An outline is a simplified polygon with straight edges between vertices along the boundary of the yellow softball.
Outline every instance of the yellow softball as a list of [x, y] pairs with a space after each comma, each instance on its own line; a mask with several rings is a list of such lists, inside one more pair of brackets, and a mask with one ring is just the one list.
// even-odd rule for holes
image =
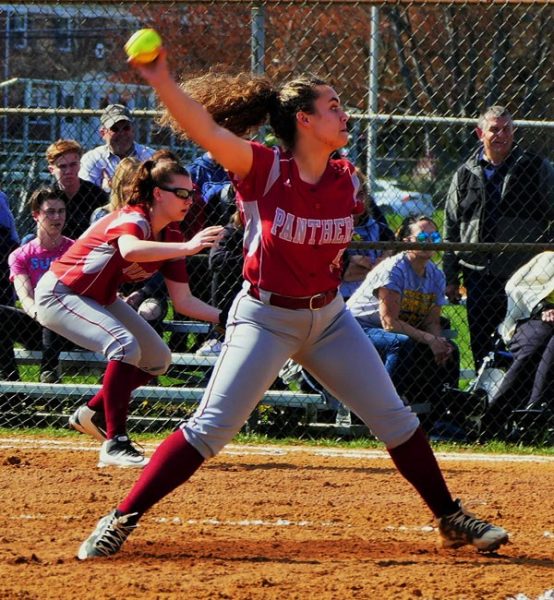
[[155, 60], [159, 54], [162, 43], [162, 39], [155, 29], [147, 28], [136, 31], [125, 44], [124, 49], [128, 57], [138, 63], [146, 64]]

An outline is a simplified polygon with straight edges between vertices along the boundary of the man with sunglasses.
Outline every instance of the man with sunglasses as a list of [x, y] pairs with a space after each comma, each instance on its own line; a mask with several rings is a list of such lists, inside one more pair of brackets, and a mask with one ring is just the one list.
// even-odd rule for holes
[[97, 185], [109, 193], [111, 181], [117, 166], [122, 158], [129, 156], [135, 157], [141, 162], [150, 158], [154, 152], [153, 148], [136, 143], [134, 122], [128, 108], [121, 104], [110, 104], [104, 110], [100, 118], [101, 124], [99, 132], [105, 143], [85, 153], [81, 160], [81, 168], [79, 172], [80, 177]]

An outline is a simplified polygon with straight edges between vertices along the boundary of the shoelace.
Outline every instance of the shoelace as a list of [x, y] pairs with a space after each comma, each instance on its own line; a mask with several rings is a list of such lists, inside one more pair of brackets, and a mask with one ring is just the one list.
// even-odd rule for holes
[[[124, 455], [134, 457], [144, 457], [145, 452], [144, 448], [137, 443], [132, 443], [131, 440], [117, 442], [116, 451]], [[136, 448], [134, 444], [139, 445], [139, 449]]]
[[136, 528], [136, 525], [125, 525], [121, 523], [121, 519], [114, 516], [112, 520], [103, 533], [99, 538], [94, 545], [97, 551], [104, 556], [109, 556], [117, 552], [134, 528]]
[[465, 533], [468, 533], [475, 537], [479, 537], [492, 527], [488, 522], [480, 520], [473, 516], [462, 511], [459, 511], [459, 513], [448, 517], [448, 524], [453, 527]]

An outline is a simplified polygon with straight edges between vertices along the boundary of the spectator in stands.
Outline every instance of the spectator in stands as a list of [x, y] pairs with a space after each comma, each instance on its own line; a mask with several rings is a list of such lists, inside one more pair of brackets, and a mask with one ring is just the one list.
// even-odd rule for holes
[[121, 104], [110, 104], [104, 110], [101, 116], [101, 126], [99, 132], [105, 143], [85, 153], [81, 161], [80, 177], [95, 184], [108, 192], [110, 191], [110, 182], [120, 161], [125, 157], [131, 156], [136, 158], [141, 162], [150, 158], [155, 153], [153, 149], [135, 142], [135, 130], [134, 123], [128, 108]]
[[[167, 292], [163, 277], [159, 272], [144, 283], [129, 283], [122, 285], [119, 291], [119, 295], [125, 302], [131, 306], [161, 335], [163, 328], [163, 322], [168, 310]], [[110, 213], [123, 208], [127, 204], [127, 199], [131, 193], [134, 179], [141, 163], [134, 157], [124, 157], [117, 166], [111, 181], [110, 202], [94, 211], [91, 217], [91, 224]], [[158, 151], [153, 156], [154, 160], [158, 159], [163, 151]]]
[[[211, 284], [211, 304], [221, 309], [228, 308], [241, 288], [243, 283], [242, 271], [243, 265], [243, 246], [244, 228], [241, 216], [239, 211], [235, 211], [229, 222], [224, 228], [222, 236], [210, 250], [209, 259], [209, 267], [212, 275]], [[218, 355], [221, 350], [222, 332], [214, 330], [204, 344], [197, 350], [196, 354], [201, 356]]]
[[204, 204], [204, 212], [206, 225], [213, 225], [218, 224], [223, 225], [228, 224], [235, 210], [234, 193], [229, 176], [226, 170], [214, 160], [210, 153], [206, 152], [195, 159], [188, 167], [192, 179], [198, 190]]
[[14, 297], [13, 288], [10, 283], [9, 275], [8, 258], [11, 251], [19, 245], [19, 237], [16, 229], [15, 220], [9, 206], [9, 202], [6, 194], [0, 191], [0, 304], [4, 305], [13, 306], [15, 298]]
[[66, 216], [65, 195], [59, 190], [51, 188], [39, 188], [33, 193], [30, 199], [31, 214], [37, 225], [37, 233], [35, 238], [13, 251], [9, 256], [10, 277], [21, 305], [21, 310], [9, 305], [0, 305], [0, 319], [2, 323], [0, 330], [0, 369], [3, 379], [17, 381], [19, 377], [13, 347], [13, 343], [19, 343], [29, 350], [42, 350], [42, 358], [40, 368], [40, 381], [44, 383], [56, 383], [60, 381], [58, 361], [60, 351], [72, 347], [68, 341], [40, 325], [36, 319], [37, 311], [34, 296], [34, 290], [39, 280], [49, 268], [51, 262], [59, 257], [73, 244], [72, 240], [62, 234]]
[[[472, 156], [454, 173], [446, 201], [444, 236], [445, 241], [470, 243], [485, 242], [554, 242], [554, 169], [549, 161], [514, 144], [514, 126], [510, 113], [503, 106], [492, 106], [481, 114], [476, 131], [480, 144]], [[529, 253], [502, 252], [448, 251], [444, 253], [444, 269], [447, 283], [446, 294], [453, 304], [461, 300], [460, 283], [465, 286], [467, 293], [467, 310], [472, 352], [477, 369], [492, 347], [492, 334], [505, 316], [506, 306], [505, 284], [511, 274], [531, 258]]]
[[[362, 249], [348, 248], [344, 256], [344, 268], [340, 290], [345, 300], [348, 300], [361, 283], [372, 268], [382, 260], [393, 253], [389, 251], [385, 252], [371, 249]], [[390, 241], [394, 239], [394, 235], [388, 226], [385, 226], [374, 219], [371, 208], [371, 200], [367, 193], [367, 186], [365, 178], [361, 171], [357, 168], [356, 172], [360, 180], [359, 197], [364, 207], [363, 212], [354, 216], [354, 228], [352, 241]]]
[[82, 146], [74, 140], [68, 139], [59, 139], [47, 148], [46, 153], [48, 168], [55, 180], [54, 189], [60, 190], [65, 200], [67, 213], [64, 232], [69, 237], [76, 240], [89, 226], [91, 214], [96, 208], [105, 204], [108, 199], [107, 194], [96, 185], [79, 177], [79, 170], [82, 153]]
[[[410, 403], [429, 401], [433, 410], [427, 419], [431, 424], [440, 418], [444, 418], [448, 408], [444, 404], [443, 385], [448, 384], [456, 388], [459, 376], [459, 352], [457, 346], [442, 335], [441, 308], [445, 303], [445, 276], [432, 260], [436, 252], [432, 249], [406, 250], [384, 260], [372, 270], [351, 297], [347, 304], [378, 351], [392, 380], [400, 394], [406, 396]], [[406, 217], [396, 235], [398, 241], [438, 243], [441, 237], [433, 220], [426, 216]]]
[[194, 318], [222, 324], [226, 323], [226, 314], [193, 296], [189, 288], [185, 257], [211, 247], [221, 232], [221, 227], [206, 228], [186, 242], [179, 225], [192, 204], [194, 192], [189, 174], [179, 162], [163, 158], [144, 161], [137, 172], [125, 207], [99, 220], [56, 262], [39, 282], [36, 293], [39, 322], [91, 351], [103, 353], [108, 361], [101, 390], [85, 405], [80, 407], [70, 418], [70, 426], [103, 441], [100, 451], [100, 466], [114, 465], [118, 466], [143, 467], [149, 460], [129, 440], [126, 429], [128, 408], [132, 391], [165, 372], [171, 361], [171, 351], [154, 329], [116, 294], [123, 283], [145, 281], [158, 271], [163, 274], [171, 300], [177, 310]]
[[550, 251], [537, 255], [513, 274], [506, 286], [508, 301], [507, 315], [499, 329], [503, 339], [513, 356], [513, 361], [481, 422], [481, 440], [507, 437], [512, 441], [520, 441], [514, 437], [526, 432], [511, 431], [510, 418], [514, 410], [523, 410], [522, 422], [531, 427], [541, 421], [546, 422], [545, 415], [554, 409], [554, 252]]
[[124, 157], [117, 166], [110, 182], [110, 191], [108, 203], [94, 210], [91, 216], [90, 223], [92, 224], [104, 216], [112, 212], [123, 208], [126, 204], [126, 197], [131, 193], [132, 189], [133, 180], [140, 165], [140, 161], [134, 157]]

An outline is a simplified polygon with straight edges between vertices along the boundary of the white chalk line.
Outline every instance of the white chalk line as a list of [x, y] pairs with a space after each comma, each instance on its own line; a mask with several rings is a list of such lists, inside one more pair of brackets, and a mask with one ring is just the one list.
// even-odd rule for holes
[[[254, 519], [222, 520], [216, 518], [198, 519], [184, 519], [178, 516], [163, 516], [150, 519], [156, 523], [166, 523], [178, 526], [186, 525], [195, 526], [205, 526], [220, 527], [224, 526], [235, 527], [259, 527], [263, 528], [267, 527], [272, 528], [294, 527], [307, 528], [351, 528], [351, 525], [338, 522], [328, 521], [322, 521], [318, 522], [306, 520], [296, 521], [281, 518], [273, 520]], [[38, 513], [40, 514], [27, 514], [13, 515], [7, 518], [11, 520], [22, 521], [45, 521], [53, 518], [49, 515]], [[74, 521], [78, 517], [70, 515], [62, 515], [60, 518], [66, 521]], [[421, 528], [421, 531], [426, 531], [426, 528]], [[413, 528], [416, 532], [420, 528]]]
[[[390, 460], [390, 456], [386, 451], [377, 449], [356, 449], [324, 448], [304, 446], [274, 446], [230, 444], [223, 449], [222, 454], [241, 456], [284, 456], [296, 454], [307, 454], [315, 456], [373, 460], [378, 459]], [[99, 451], [99, 444], [94, 445], [83, 436], [83, 441], [79, 439], [62, 439], [20, 438], [12, 437], [0, 438], [0, 450], [15, 449], [32, 449], [70, 451], [95, 452]], [[542, 455], [493, 454], [466, 452], [434, 452], [438, 459], [447, 461], [505, 463], [539, 463], [554, 464], [554, 456]], [[160, 442], [147, 442], [142, 444], [146, 450], [154, 451]]]

